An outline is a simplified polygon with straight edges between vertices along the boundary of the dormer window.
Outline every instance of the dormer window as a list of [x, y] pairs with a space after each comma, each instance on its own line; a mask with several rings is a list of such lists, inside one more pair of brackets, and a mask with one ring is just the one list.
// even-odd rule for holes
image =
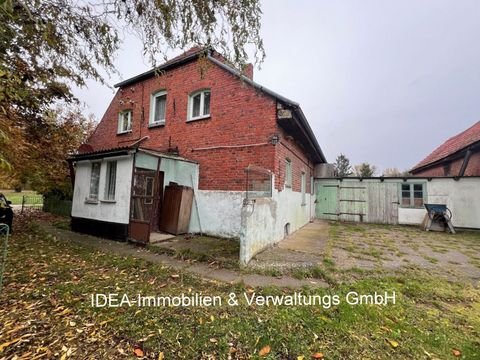
[[189, 98], [188, 121], [201, 119], [206, 118], [210, 116], [210, 90], [206, 89], [193, 93]]
[[165, 125], [166, 116], [166, 109], [167, 91], [160, 91], [155, 93], [151, 97], [151, 102], [150, 115], [149, 126]]
[[127, 133], [132, 131], [132, 110], [124, 110], [119, 113], [118, 122], [118, 128], [117, 133], [120, 134]]

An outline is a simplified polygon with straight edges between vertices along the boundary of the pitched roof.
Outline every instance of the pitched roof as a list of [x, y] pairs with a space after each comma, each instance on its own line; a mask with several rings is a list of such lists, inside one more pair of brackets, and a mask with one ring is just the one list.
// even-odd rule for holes
[[145, 72], [120, 82], [114, 85], [114, 87], [121, 87], [131, 85], [138, 82], [155, 76], [158, 72], [167, 70], [181, 65], [192, 60], [196, 59], [201, 53], [209, 50], [209, 48], [203, 48], [195, 46], [181, 54], [167, 61], [161, 65]]
[[283, 96], [255, 82], [227, 64], [219, 60], [211, 54], [216, 52], [210, 47], [203, 48], [201, 47], [193, 47], [180, 55], [153, 69], [123, 81], [114, 85], [116, 87], [124, 87], [155, 76], [160, 71], [165, 71], [176, 67], [196, 59], [201, 53], [206, 54], [210, 61], [231, 74], [238, 77], [247, 84], [283, 103], [291, 107], [298, 120], [300, 126], [306, 134], [308, 141], [316, 154], [316, 158], [321, 162], [327, 162], [326, 158], [322, 151], [312, 130], [305, 116], [298, 103]]
[[427, 166], [431, 164], [441, 160], [462, 150], [475, 143], [480, 141], [480, 121], [474, 124], [474, 125], [462, 132], [452, 137], [447, 140], [424, 159], [414, 166], [411, 171], [414, 171]]

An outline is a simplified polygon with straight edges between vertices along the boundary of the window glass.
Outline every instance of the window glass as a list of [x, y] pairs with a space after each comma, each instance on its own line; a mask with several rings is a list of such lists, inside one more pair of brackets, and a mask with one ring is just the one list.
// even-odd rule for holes
[[109, 161], [111, 162], [107, 162], [107, 169], [105, 187], [105, 199], [108, 200], [113, 200], [115, 199], [116, 177], [116, 172], [117, 162], [115, 161]]
[[402, 184], [401, 189], [401, 204], [405, 206], [412, 207], [422, 207], [424, 203], [423, 200], [423, 192], [424, 184]]
[[200, 110], [201, 94], [197, 94], [197, 95], [193, 97], [192, 113], [192, 117], [196, 117], [200, 116]]
[[210, 115], [210, 104], [211, 94], [210, 90], [203, 90], [193, 94], [189, 98], [189, 107], [188, 120], [194, 120], [207, 117]]
[[126, 110], [119, 113], [119, 117], [118, 132], [119, 133], [127, 132], [131, 130], [131, 121], [132, 113], [130, 110]]
[[156, 122], [164, 122], [165, 120], [166, 106], [166, 95], [160, 95], [155, 97], [154, 116], [153, 121]]
[[94, 162], [96, 163], [92, 163], [91, 169], [90, 188], [89, 199], [96, 200], [98, 200], [99, 183], [100, 175], [100, 165], [102, 165], [98, 162]]
[[292, 185], [292, 168], [291, 161], [288, 159], [286, 159], [286, 169], [285, 180], [285, 184], [287, 187], [291, 187]]
[[306, 204], [306, 196], [305, 192], [306, 188], [306, 177], [305, 173], [302, 172], [301, 177], [301, 189], [302, 201], [302, 205], [305, 204]]
[[210, 114], [210, 93], [211, 92], [208, 91], [204, 92], [204, 98], [203, 115], [205, 116]]

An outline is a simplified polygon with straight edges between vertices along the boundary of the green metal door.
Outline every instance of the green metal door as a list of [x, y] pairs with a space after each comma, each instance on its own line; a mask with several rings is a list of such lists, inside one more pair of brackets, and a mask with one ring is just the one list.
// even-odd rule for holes
[[338, 188], [338, 184], [323, 184], [317, 182], [316, 190], [316, 218], [322, 219], [326, 219], [337, 220], [338, 208], [337, 204]]

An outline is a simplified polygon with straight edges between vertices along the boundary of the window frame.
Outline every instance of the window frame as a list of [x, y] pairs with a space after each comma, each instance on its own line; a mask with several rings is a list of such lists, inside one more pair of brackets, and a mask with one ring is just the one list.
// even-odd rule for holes
[[[165, 90], [159, 90], [159, 91], [152, 93], [150, 99], [150, 113], [149, 122], [148, 126], [151, 127], [161, 126], [166, 124], [167, 112], [167, 91]], [[162, 97], [164, 96], [165, 98], [165, 111], [163, 120], [155, 121], [156, 100], [158, 97]]]
[[[426, 183], [424, 182], [403, 182], [399, 184], [399, 206], [403, 208], [414, 208], [418, 209], [423, 208], [426, 201]], [[415, 205], [415, 192], [419, 190], [415, 190], [415, 185], [420, 185], [422, 188], [422, 195], [421, 200], [422, 198], [422, 204], [420, 205]], [[403, 196], [403, 192], [408, 190], [403, 190], [403, 185], [409, 185], [409, 204], [404, 204], [403, 202], [404, 198]]]
[[[211, 90], [209, 89], [201, 89], [190, 94], [188, 98], [187, 121], [187, 122], [210, 118], [211, 116]], [[193, 114], [193, 98], [200, 94], [200, 115], [194, 117]], [[208, 115], [203, 113], [204, 108], [204, 104], [205, 94], [207, 91], [210, 95], [209, 102], [209, 111]]]
[[[133, 113], [132, 109], [126, 109], [119, 112], [118, 115], [117, 133], [118, 135], [132, 132], [132, 123]], [[123, 119], [124, 121], [123, 115], [126, 115], [124, 114], [128, 114], [128, 128], [127, 130], [123, 130]]]
[[[89, 202], [97, 203], [99, 199], [100, 187], [101, 167], [101, 163], [100, 161], [96, 161], [91, 163], [90, 170], [89, 192], [87, 199], [88, 203]], [[93, 179], [92, 177], [94, 173], [94, 167], [98, 167], [98, 173], [96, 177], [96, 194], [92, 192]]]
[[[106, 161], [105, 185], [104, 194], [104, 199], [102, 200], [109, 202], [115, 202], [116, 192], [117, 170], [117, 161], [113, 160], [114, 161]], [[112, 183], [110, 177], [111, 179], [112, 171], [112, 165], [114, 165], [114, 175], [113, 184]], [[113, 185], [113, 193], [113, 197], [111, 197], [111, 185]]]
[[285, 179], [284, 184], [285, 182], [285, 187], [290, 188], [294, 187], [293, 186], [293, 176], [292, 161], [288, 158], [286, 158], [285, 161]]
[[301, 174], [301, 194], [302, 198], [301, 203], [302, 206], [306, 205], [306, 186], [307, 184], [306, 179], [306, 175], [305, 171], [302, 171]]

